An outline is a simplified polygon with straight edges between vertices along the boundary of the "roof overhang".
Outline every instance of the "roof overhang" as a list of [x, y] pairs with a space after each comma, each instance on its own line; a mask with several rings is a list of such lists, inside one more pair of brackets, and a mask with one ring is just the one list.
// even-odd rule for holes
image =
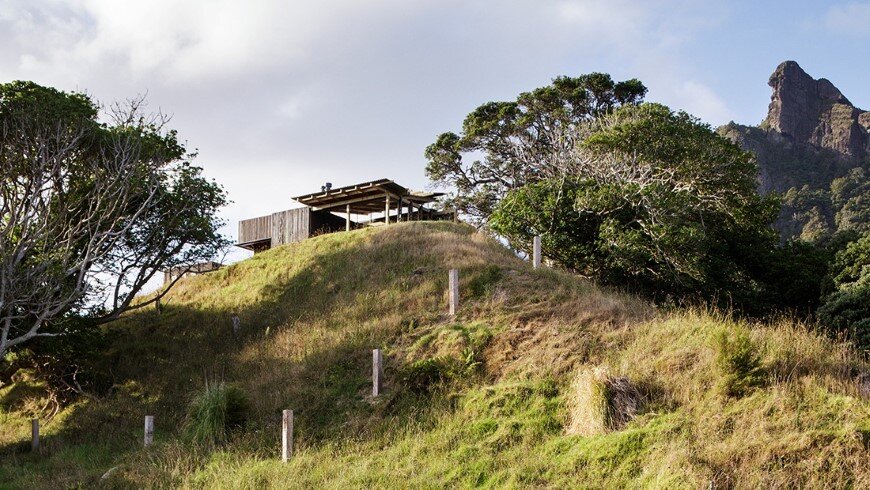
[[391, 207], [396, 205], [400, 199], [404, 204], [413, 204], [419, 206], [434, 201], [444, 193], [425, 193], [413, 192], [389, 179], [377, 180], [295, 197], [293, 199], [302, 204], [317, 209], [345, 212], [349, 205], [351, 213], [364, 214], [384, 211], [388, 197], [391, 201]]

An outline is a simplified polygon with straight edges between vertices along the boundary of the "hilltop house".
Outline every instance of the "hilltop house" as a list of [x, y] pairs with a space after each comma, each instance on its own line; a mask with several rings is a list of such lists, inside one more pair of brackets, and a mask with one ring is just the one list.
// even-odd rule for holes
[[282, 244], [297, 242], [316, 235], [375, 225], [387, 225], [392, 222], [453, 219], [453, 212], [440, 212], [425, 206], [444, 194], [435, 192], [414, 192], [387, 178], [333, 189], [329, 183], [320, 192], [294, 197], [303, 207], [281, 211], [267, 215], [239, 221], [238, 241], [237, 246], [257, 252]]

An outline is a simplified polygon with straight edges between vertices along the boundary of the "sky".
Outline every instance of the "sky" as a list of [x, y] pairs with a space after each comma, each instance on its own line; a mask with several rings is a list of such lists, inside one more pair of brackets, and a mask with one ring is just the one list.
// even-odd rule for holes
[[518, 93], [548, 84], [553, 77], [605, 71], [618, 80], [638, 77], [649, 89], [647, 99], [685, 110], [716, 126], [732, 121], [755, 125], [765, 117], [770, 96], [767, 78], [782, 60], [796, 60], [811, 76], [828, 78], [857, 106], [870, 109], [870, 1], [506, 0], [246, 0], [0, 0], [0, 82], [22, 79], [66, 90], [85, 91], [105, 104], [147, 93], [150, 108], [173, 116], [170, 125], [199, 155], [195, 162], [226, 189], [232, 203], [223, 210], [226, 234], [235, 238], [237, 220], [294, 207], [290, 197], [316, 191], [327, 181], [339, 186], [387, 177], [415, 190], [428, 188], [423, 151], [443, 131], [458, 131], [464, 116], [483, 102], [514, 99]]

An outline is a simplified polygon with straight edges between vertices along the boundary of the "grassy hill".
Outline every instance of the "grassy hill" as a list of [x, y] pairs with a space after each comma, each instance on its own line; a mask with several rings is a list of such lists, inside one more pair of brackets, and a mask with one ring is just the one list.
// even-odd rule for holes
[[[699, 488], [797, 486], [870, 488], [870, 366], [848, 347], [785, 318], [768, 324], [746, 323], [701, 310], [660, 311], [636, 299], [603, 290], [575, 276], [552, 270], [534, 270], [496, 242], [453, 223], [409, 223], [389, 227], [332, 234], [277, 248], [211, 274], [187, 278], [167, 297], [161, 312], [151, 309], [130, 315], [110, 327], [111, 346], [105, 354], [103, 370], [114, 380], [111, 394], [81, 400], [43, 423], [43, 453], [28, 453], [29, 420], [44, 404], [39, 385], [26, 379], [0, 390], [0, 488], [119, 487], [260, 488], [506, 486]], [[249, 401], [247, 421], [224, 441], [207, 444], [190, 442], [189, 432], [199, 419], [187, 415], [191, 399], [222, 382], [241, 390]], [[287, 407], [296, 413], [296, 454], [286, 466], [279, 461], [280, 412]], [[371, 398], [371, 348], [382, 347], [386, 365], [386, 395]], [[456, 318], [446, 316], [447, 269], [460, 268], [462, 303]], [[141, 449], [143, 415], [156, 415], [156, 444]], [[233, 332], [231, 317], [240, 317], [240, 332]]]

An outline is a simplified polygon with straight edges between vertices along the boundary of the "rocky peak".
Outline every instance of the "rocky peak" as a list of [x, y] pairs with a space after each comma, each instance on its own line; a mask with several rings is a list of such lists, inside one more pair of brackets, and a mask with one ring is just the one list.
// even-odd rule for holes
[[794, 61], [785, 61], [778, 66], [770, 78], [769, 84], [773, 89], [768, 116], [761, 126], [778, 134], [771, 135], [777, 138], [781, 136], [792, 144], [832, 150], [847, 158], [862, 158], [870, 152], [870, 113], [857, 108], [828, 80], [823, 78], [816, 80], [809, 75]]

